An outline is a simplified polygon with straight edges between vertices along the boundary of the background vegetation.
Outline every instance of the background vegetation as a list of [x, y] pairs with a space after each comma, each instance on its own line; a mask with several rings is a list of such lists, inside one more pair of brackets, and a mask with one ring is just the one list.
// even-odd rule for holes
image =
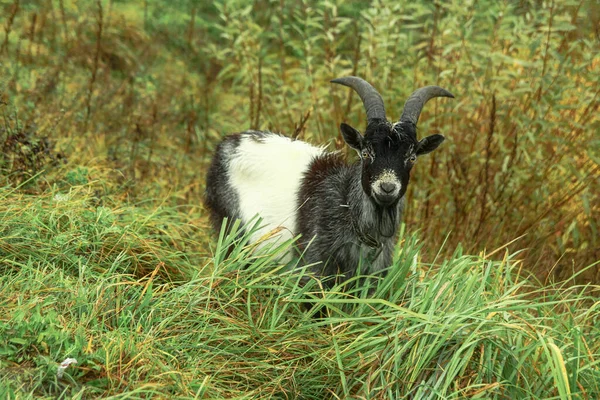
[[[11, 396], [118, 396], [364, 398], [433, 397], [529, 397], [596, 398], [600, 395], [597, 286], [567, 288], [575, 283], [599, 283], [600, 165], [600, 7], [596, 1], [387, 1], [300, 0], [138, 1], [0, 0], [0, 272], [0, 394]], [[323, 296], [329, 318], [314, 321], [298, 307], [317, 286], [299, 288], [292, 273], [276, 279], [276, 252], [251, 257], [250, 247], [239, 244], [230, 260], [223, 259], [202, 207], [204, 172], [215, 145], [224, 134], [251, 128], [269, 129], [345, 150], [337, 129], [341, 121], [364, 127], [364, 112], [358, 98], [347, 89], [329, 84], [331, 78], [351, 74], [362, 76], [381, 90], [390, 118], [397, 117], [407, 96], [417, 87], [435, 83], [455, 93], [455, 101], [431, 101], [419, 120], [422, 134], [444, 133], [448, 141], [416, 166], [408, 194], [405, 234], [400, 243], [393, 274], [379, 286], [376, 300], [347, 299], [335, 291]], [[80, 361], [63, 379], [56, 378], [56, 364], [69, 356]], [[544, 286], [530, 285], [532, 271]]]

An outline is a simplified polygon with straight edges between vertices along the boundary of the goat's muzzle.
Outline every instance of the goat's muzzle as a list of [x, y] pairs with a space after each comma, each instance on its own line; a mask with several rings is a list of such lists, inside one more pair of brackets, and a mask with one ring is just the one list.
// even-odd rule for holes
[[399, 180], [395, 176], [395, 174], [385, 173], [372, 185], [372, 192], [375, 202], [381, 206], [388, 206], [393, 204], [398, 200], [402, 185]]

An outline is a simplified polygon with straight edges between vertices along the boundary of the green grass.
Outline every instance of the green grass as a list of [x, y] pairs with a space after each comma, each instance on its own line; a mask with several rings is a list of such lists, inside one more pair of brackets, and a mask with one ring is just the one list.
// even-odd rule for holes
[[[190, 250], [204, 245], [194, 241], [195, 232], [184, 228], [191, 213], [171, 208], [149, 208], [141, 204], [118, 208], [92, 206], [97, 202], [88, 184], [41, 196], [26, 196], [4, 187], [0, 203], [2, 273], [0, 279], [0, 383], [2, 398], [44, 397], [75, 398], [140, 398], [152, 396], [167, 398], [400, 398], [411, 395], [415, 398], [569, 398], [594, 399], [600, 396], [600, 306], [592, 287], [535, 289], [520, 271], [520, 263], [507, 252], [501, 261], [466, 255], [458, 248], [451, 257], [426, 266], [419, 261], [422, 244], [413, 236], [403, 233], [389, 275], [379, 282], [372, 297], [361, 284], [345, 292], [339, 286], [322, 293], [316, 280], [299, 286], [302, 271], [276, 262], [285, 246], [260, 253], [243, 238], [220, 237], [212, 259]], [[78, 360], [59, 380], [56, 375], [58, 363], [69, 356]], [[223, 255], [232, 243], [235, 247], [228, 258]]]
[[[600, 112], [600, 6], [592, 1], [492, 1], [332, 0], [98, 1], [64, 0], [0, 1], [0, 398], [399, 398], [600, 399], [599, 235], [600, 207]], [[280, 131], [332, 149], [345, 149], [337, 129], [341, 121], [364, 127], [364, 109], [348, 89], [328, 84], [331, 78], [350, 74], [363, 76], [381, 90], [390, 119], [398, 117], [405, 98], [417, 87], [435, 83], [452, 91], [457, 100], [428, 103], [420, 120], [420, 135], [445, 134], [445, 145], [416, 165], [408, 191], [403, 230], [389, 274], [371, 295], [363, 284], [323, 292], [317, 279], [300, 286], [303, 264], [281, 265], [279, 259], [287, 244], [261, 253], [243, 239], [234, 240], [211, 232], [202, 203], [206, 165], [216, 145], [225, 134], [250, 128]], [[57, 365], [69, 356], [79, 361], [58, 378]]]
[[[403, 0], [218, 0], [211, 2], [152, 0], [108, 1], [54, 0], [8, 1], [0, 3], [0, 185], [32, 179], [26, 190], [54, 185], [53, 165], [68, 159], [72, 166], [104, 169], [102, 187], [117, 191], [118, 200], [164, 202], [168, 205], [201, 204], [205, 169], [210, 155], [223, 135], [247, 129], [270, 129], [346, 152], [338, 127], [342, 121], [363, 129], [365, 112], [358, 98], [349, 89], [328, 83], [332, 78], [355, 73], [371, 82], [382, 94], [390, 120], [398, 119], [405, 99], [416, 88], [435, 83], [455, 93], [456, 100], [432, 101], [425, 107], [419, 123], [420, 135], [443, 134], [447, 139], [439, 149], [416, 164], [407, 193], [405, 223], [429, 241], [422, 254], [430, 262], [445, 241], [444, 257], [460, 244], [471, 254], [511, 243], [510, 252], [520, 251], [526, 267], [542, 281], [563, 280], [600, 259], [600, 143], [598, 139], [600, 96], [600, 7], [597, 2], [576, 0], [503, 2], [484, 0], [469, 3], [459, 0], [438, 2]], [[600, 282], [600, 269], [587, 269], [578, 282]]]

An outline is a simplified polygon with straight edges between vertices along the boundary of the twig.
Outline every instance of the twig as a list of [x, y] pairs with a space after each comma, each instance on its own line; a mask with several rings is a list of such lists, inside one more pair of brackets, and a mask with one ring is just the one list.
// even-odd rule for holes
[[63, 32], [65, 44], [65, 47], [69, 48], [68, 47], [68, 35], [67, 33], [68, 31], [66, 19], [66, 14], [64, 6], [64, 0], [59, 0], [59, 5], [63, 27]]
[[305, 114], [302, 118], [301, 116], [300, 122], [295, 124], [295, 128], [293, 133], [292, 136], [293, 139], [297, 139], [303, 133], [306, 123], [307, 122], [309, 118], [311, 113], [310, 108]]
[[491, 145], [495, 129], [496, 115], [496, 104], [495, 93], [492, 93], [492, 104], [490, 114], [490, 123], [487, 137], [486, 148], [486, 156], [483, 180], [483, 191], [480, 198], [481, 202], [480, 211], [481, 209], [478, 225], [474, 235], [477, 238], [479, 234], [487, 213], [487, 199], [489, 188], [489, 171], [491, 155]]
[[262, 56], [259, 56], [258, 71], [258, 102], [255, 117], [255, 124], [254, 122], [255, 129], [259, 129], [260, 125], [260, 118], [262, 106], [263, 91], [262, 78]]
[[12, 25], [14, 21], [16, 15], [19, 10], [19, 0], [15, 0], [13, 4], [12, 9], [4, 29], [5, 31], [5, 36], [4, 41], [0, 49], [0, 54], [4, 52], [7, 48], [8, 46], [8, 42], [11, 31]]
[[86, 100], [86, 108], [85, 131], [87, 128], [87, 126], [91, 112], [91, 100], [93, 93], [95, 83], [97, 76], [98, 67], [101, 48], [101, 43], [103, 28], [103, 11], [101, 1], [97, 0], [98, 13], [97, 20], [97, 25], [96, 46], [93, 65], [92, 69], [92, 73], [88, 89], [88, 92]]

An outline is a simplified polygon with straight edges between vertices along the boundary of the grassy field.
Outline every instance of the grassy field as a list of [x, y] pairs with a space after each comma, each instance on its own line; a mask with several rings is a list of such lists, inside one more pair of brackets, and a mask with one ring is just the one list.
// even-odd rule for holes
[[[531, 398], [600, 399], [600, 196], [600, 7], [595, 1], [450, 2], [307, 0], [131, 1], [0, 1], [0, 356], [0, 398], [432, 398]], [[322, 291], [317, 280], [301, 287], [302, 264], [289, 269], [277, 260], [288, 245], [259, 252], [243, 239], [225, 256], [232, 239], [211, 231], [202, 203], [205, 168], [215, 146], [224, 134], [250, 128], [275, 130], [343, 150], [337, 127], [341, 121], [364, 127], [364, 112], [356, 95], [328, 83], [331, 78], [351, 74], [365, 77], [382, 92], [390, 117], [398, 116], [405, 98], [416, 87], [435, 83], [455, 93], [456, 101], [430, 102], [419, 120], [422, 134], [443, 133], [448, 140], [415, 169], [407, 197], [407, 211], [390, 273], [369, 297], [362, 287]], [[68, 357], [78, 360], [57, 377], [58, 365]]]

